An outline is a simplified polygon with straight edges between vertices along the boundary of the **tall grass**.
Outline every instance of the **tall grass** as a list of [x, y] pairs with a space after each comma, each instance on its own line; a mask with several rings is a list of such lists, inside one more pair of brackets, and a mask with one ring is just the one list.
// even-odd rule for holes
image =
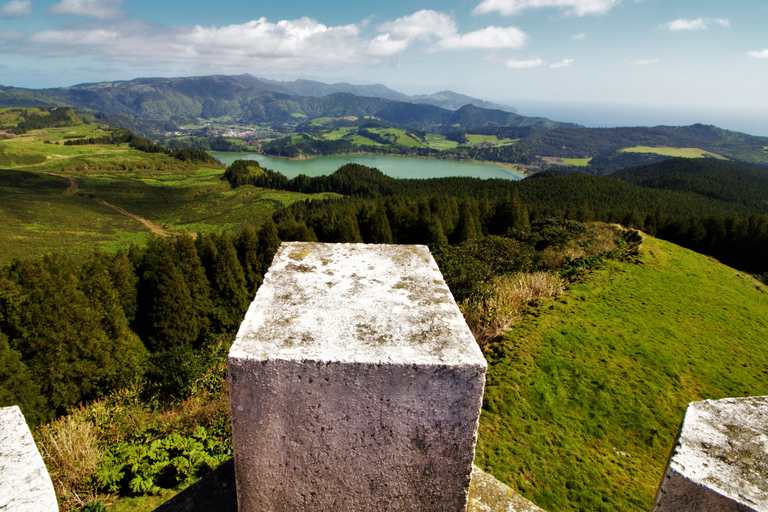
[[482, 285], [477, 293], [459, 305], [467, 323], [481, 348], [485, 348], [489, 342], [501, 336], [516, 322], [521, 318], [522, 312], [527, 305], [539, 299], [555, 297], [564, 292], [564, 282], [557, 274], [540, 271], [532, 273], [521, 273], [510, 275], [501, 275]]
[[82, 409], [76, 413], [56, 420], [42, 427], [38, 437], [43, 458], [55, 488], [56, 494], [65, 510], [78, 508], [95, 499], [96, 493], [94, 474], [103, 455], [103, 451], [100, 446], [100, 438], [96, 426], [86, 419]]

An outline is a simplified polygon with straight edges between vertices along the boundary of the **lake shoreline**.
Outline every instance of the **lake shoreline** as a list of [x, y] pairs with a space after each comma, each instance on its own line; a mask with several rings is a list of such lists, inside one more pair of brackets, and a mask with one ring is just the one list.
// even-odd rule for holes
[[[350, 162], [377, 168], [389, 176], [401, 179], [425, 179], [443, 177], [477, 177], [481, 179], [507, 179], [520, 180], [530, 175], [529, 170], [517, 164], [471, 160], [447, 159], [432, 158], [423, 156], [373, 154], [360, 152], [335, 155], [326, 155], [291, 157], [281, 157], [252, 152], [243, 152], [231, 153], [210, 151], [210, 155], [228, 165], [237, 159], [256, 160], [264, 167], [280, 172], [291, 178], [299, 174], [305, 174], [311, 176], [328, 175], [343, 165]], [[390, 165], [395, 161], [397, 165]]]

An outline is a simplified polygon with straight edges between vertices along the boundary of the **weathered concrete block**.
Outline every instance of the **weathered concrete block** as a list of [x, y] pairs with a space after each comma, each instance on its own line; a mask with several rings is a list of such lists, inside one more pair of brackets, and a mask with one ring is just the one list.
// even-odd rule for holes
[[467, 512], [544, 512], [543, 510], [492, 476], [486, 473], [476, 466], [473, 466], [469, 497], [469, 502]]
[[465, 511], [487, 365], [426, 246], [291, 243], [281, 245], [229, 352], [229, 374], [239, 511]]
[[693, 512], [768, 511], [768, 397], [753, 397], [749, 398], [732, 398], [714, 401], [708, 400], [689, 404], [679, 432], [678, 439], [671, 454], [666, 472], [659, 487], [653, 510], [657, 512], [688, 511]]
[[0, 511], [49, 512], [58, 510], [58, 504], [52, 482], [23, 415], [17, 406], [0, 408]]

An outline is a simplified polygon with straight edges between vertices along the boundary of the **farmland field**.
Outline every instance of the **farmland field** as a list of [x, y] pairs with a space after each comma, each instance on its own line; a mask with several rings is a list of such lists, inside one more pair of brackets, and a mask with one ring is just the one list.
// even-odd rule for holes
[[126, 144], [63, 145], [65, 140], [103, 135], [103, 130], [95, 125], [82, 125], [77, 127], [36, 130], [22, 136], [0, 140], [0, 214], [5, 220], [0, 226], [0, 265], [27, 255], [60, 250], [71, 253], [79, 253], [96, 248], [109, 251], [128, 247], [131, 243], [144, 244], [152, 231], [143, 223], [127, 213], [143, 219], [169, 234], [206, 232], [235, 231], [247, 223], [259, 224], [276, 210], [310, 196], [290, 192], [266, 190], [248, 186], [233, 189], [222, 178], [224, 166], [189, 164], [163, 154], [149, 154], [131, 148]]
[[682, 148], [660, 147], [637, 146], [635, 147], [622, 149], [621, 152], [647, 153], [651, 153], [666, 156], [688, 158], [703, 158], [708, 157], [726, 160], [726, 157], [697, 148]]

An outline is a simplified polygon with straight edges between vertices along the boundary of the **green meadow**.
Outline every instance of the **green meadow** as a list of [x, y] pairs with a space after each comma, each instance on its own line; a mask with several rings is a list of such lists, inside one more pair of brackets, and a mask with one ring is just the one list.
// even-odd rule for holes
[[637, 262], [610, 262], [558, 298], [540, 302], [501, 340], [491, 344], [485, 354], [490, 363], [479, 434], [476, 463], [548, 511], [648, 511], [651, 506], [687, 403], [692, 401], [768, 394], [768, 351], [764, 350], [768, 332], [768, 289], [751, 277], [723, 265], [714, 260], [666, 242], [648, 237], [644, 241]]
[[635, 147], [622, 149], [621, 152], [644, 153], [651, 153], [666, 156], [688, 158], [702, 158], [709, 157], [724, 160], [728, 160], [721, 155], [697, 148], [683, 148], [661, 147], [637, 146]]
[[146, 220], [169, 233], [232, 232], [249, 223], [259, 224], [276, 210], [309, 196], [292, 192], [266, 190], [248, 186], [233, 189], [222, 178], [224, 166], [207, 166], [185, 163], [164, 154], [149, 154], [130, 148], [127, 144], [111, 145], [106, 144], [64, 145], [64, 141], [74, 138], [97, 137], [106, 133], [98, 125], [82, 125], [77, 127], [39, 130], [0, 141], [0, 214], [6, 219], [0, 226], [0, 239], [9, 241], [0, 247], [0, 264], [7, 264], [15, 258], [58, 250], [77, 254], [95, 248], [111, 251], [128, 247], [131, 243], [144, 244], [151, 231], [147, 226], [112, 207], [116, 207]]

